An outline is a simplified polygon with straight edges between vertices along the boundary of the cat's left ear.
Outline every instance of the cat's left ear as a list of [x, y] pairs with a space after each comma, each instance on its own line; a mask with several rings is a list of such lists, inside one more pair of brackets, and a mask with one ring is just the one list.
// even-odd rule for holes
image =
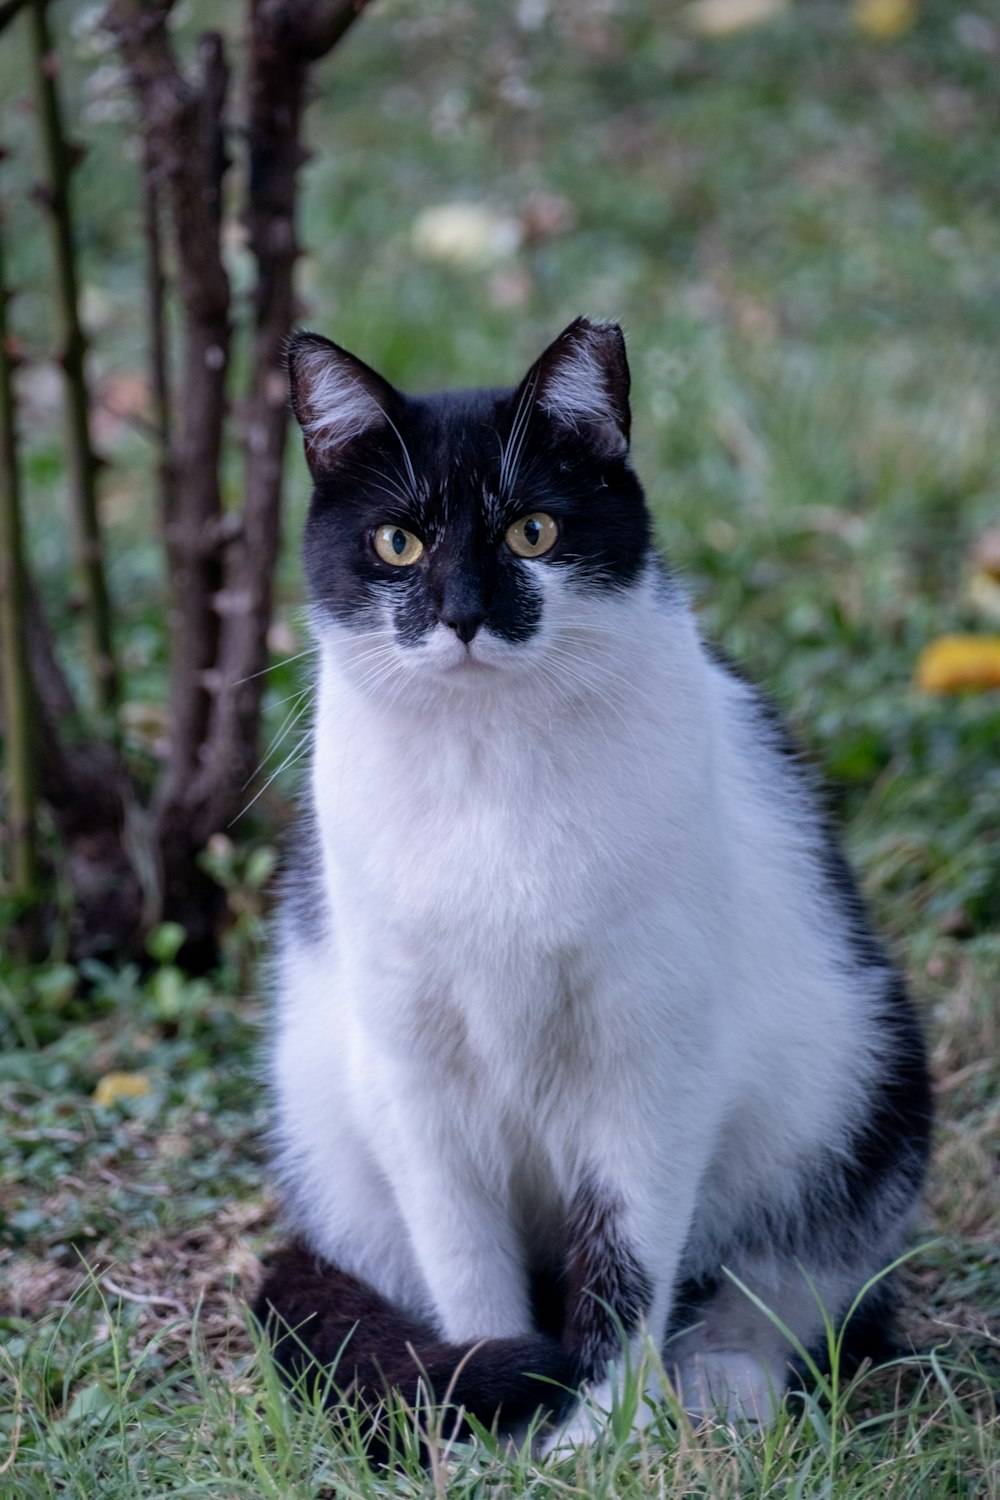
[[630, 376], [622, 330], [617, 323], [594, 323], [581, 316], [568, 326], [541, 355], [529, 373], [522, 388], [532, 386], [534, 403], [558, 424], [563, 425], [589, 441], [602, 457], [621, 457], [628, 451], [630, 432]]

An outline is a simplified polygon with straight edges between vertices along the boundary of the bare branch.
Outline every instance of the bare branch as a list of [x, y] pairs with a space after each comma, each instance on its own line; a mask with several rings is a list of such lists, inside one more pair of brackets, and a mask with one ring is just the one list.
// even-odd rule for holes
[[36, 841], [36, 714], [23, 627], [25, 604], [25, 572], [20, 502], [20, 473], [18, 464], [15, 405], [7, 317], [8, 296], [4, 271], [2, 221], [0, 219], [0, 656], [2, 663], [5, 756], [7, 764], [12, 894], [27, 902], [37, 894], [39, 871]]
[[367, 7], [371, 0], [300, 0], [292, 7], [297, 14], [294, 22], [297, 48], [301, 57], [308, 61], [316, 61], [330, 51]]
[[66, 387], [67, 445], [70, 470], [72, 507], [76, 538], [76, 560], [84, 597], [89, 663], [96, 702], [101, 709], [111, 708], [117, 696], [117, 674], [111, 640], [111, 613], [106, 581], [96, 486], [98, 463], [91, 437], [89, 392], [86, 375], [86, 344], [80, 320], [76, 257], [69, 186], [71, 167], [57, 86], [58, 61], [52, 47], [47, 18], [47, 0], [31, 0], [30, 9], [35, 83], [47, 181], [44, 199], [47, 205], [56, 273], [56, 297], [62, 345], [61, 357]]

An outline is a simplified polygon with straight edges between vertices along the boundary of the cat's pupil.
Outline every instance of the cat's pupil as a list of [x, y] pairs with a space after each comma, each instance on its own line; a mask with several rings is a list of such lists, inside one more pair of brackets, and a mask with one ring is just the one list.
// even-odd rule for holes
[[404, 531], [400, 529], [396, 529], [393, 533], [391, 539], [391, 545], [396, 555], [402, 555], [406, 548], [406, 535]]
[[531, 547], [537, 545], [541, 534], [541, 525], [537, 520], [529, 519], [524, 523], [523, 530], [525, 538]]

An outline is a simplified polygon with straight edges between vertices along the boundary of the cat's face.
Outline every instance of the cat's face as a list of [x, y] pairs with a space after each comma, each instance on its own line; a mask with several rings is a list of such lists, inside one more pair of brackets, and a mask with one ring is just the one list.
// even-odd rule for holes
[[493, 673], [554, 666], [571, 641], [585, 640], [598, 600], [634, 586], [649, 558], [649, 521], [640, 486], [628, 465], [628, 368], [620, 329], [579, 319], [547, 349], [517, 389], [462, 392], [419, 398], [405, 397], [354, 357], [317, 335], [300, 333], [292, 341], [289, 358], [294, 408], [302, 426], [315, 487], [305, 538], [305, 561], [314, 604], [366, 685], [376, 692], [400, 677], [483, 683]]

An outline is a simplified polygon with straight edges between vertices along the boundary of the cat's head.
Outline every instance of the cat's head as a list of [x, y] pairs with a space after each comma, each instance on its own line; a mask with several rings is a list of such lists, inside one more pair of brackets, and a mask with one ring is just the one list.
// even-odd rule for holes
[[621, 329], [578, 318], [543, 352], [518, 387], [412, 397], [403, 394], [351, 354], [316, 333], [295, 334], [288, 349], [292, 396], [315, 486], [305, 537], [305, 563], [321, 636], [325, 625], [356, 664], [368, 663], [363, 679], [376, 689], [397, 677], [483, 683], [489, 675], [544, 665], [592, 622], [596, 607], [636, 585], [650, 558], [650, 525], [641, 488], [629, 465], [629, 372]]

